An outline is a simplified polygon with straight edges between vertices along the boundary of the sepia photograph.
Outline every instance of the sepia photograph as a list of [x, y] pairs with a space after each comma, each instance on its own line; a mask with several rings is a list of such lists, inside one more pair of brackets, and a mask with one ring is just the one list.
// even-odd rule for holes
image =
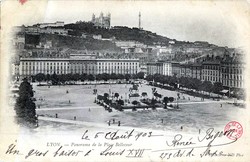
[[248, 74], [250, 22], [249, 1], [86, 1], [47, 0], [49, 1], [22, 0], [10, 1], [1, 1], [1, 85], [0, 132], [2, 145], [0, 149], [1, 161], [129, 161], [249, 161], [249, 133], [248, 84]]

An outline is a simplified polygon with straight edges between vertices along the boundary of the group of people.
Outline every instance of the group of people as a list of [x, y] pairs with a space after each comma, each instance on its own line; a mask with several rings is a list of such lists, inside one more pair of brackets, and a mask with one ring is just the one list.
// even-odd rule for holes
[[[115, 119], [112, 119], [113, 123], [112, 121], [112, 124], [116, 124]], [[111, 124], [111, 120], [108, 121], [108, 126], [112, 125]], [[119, 121], [117, 123], [119, 127], [121, 124], [121, 122]]]

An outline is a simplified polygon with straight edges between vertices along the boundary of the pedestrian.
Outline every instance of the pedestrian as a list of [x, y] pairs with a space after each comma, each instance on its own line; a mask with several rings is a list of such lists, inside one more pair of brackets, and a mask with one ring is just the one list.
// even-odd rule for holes
[[118, 126], [120, 126], [120, 121], [118, 121]]
[[113, 125], [115, 123], [115, 119], [113, 119]]
[[110, 119], [108, 122], [108, 126], [110, 126]]

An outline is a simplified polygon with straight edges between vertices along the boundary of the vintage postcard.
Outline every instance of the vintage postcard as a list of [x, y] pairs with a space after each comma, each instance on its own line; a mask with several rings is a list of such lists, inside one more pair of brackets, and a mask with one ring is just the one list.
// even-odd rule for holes
[[163, 162], [168, 161], [250, 161], [250, 131], [249, 91], [250, 37], [250, 4], [249, 0], [229, 1], [191, 1], [133, 1], [125, 0], [121, 1], [53, 0], [1, 0], [1, 13], [0, 98], [0, 162], [34, 162], [117, 161]]

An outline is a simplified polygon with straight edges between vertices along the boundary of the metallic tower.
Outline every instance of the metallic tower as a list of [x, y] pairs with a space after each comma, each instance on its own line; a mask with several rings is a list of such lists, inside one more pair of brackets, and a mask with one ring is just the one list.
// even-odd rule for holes
[[141, 13], [139, 11], [139, 29], [141, 29]]

